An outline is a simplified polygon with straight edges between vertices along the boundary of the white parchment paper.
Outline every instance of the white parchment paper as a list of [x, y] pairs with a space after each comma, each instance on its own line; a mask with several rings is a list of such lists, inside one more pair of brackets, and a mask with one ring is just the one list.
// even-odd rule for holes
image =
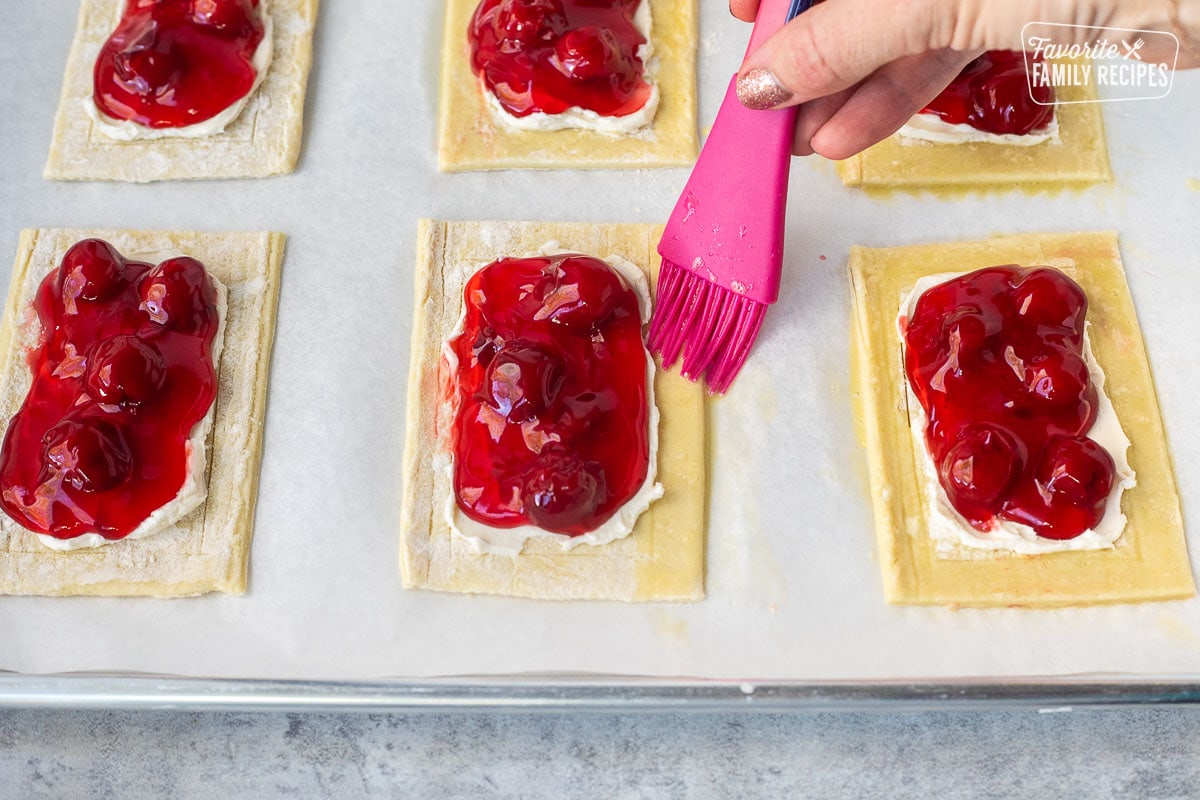
[[[797, 160], [790, 194], [787, 263], [780, 301], [768, 318], [752, 361], [728, 396], [714, 403], [708, 600], [692, 605], [563, 604], [403, 591], [397, 569], [400, 465], [417, 218], [654, 221], [666, 219], [687, 171], [437, 174], [434, 152], [436, 66], [443, 11], [439, 0], [325, 0], [319, 18], [302, 165], [293, 176], [267, 180], [136, 185], [49, 183], [41, 177], [78, 0], [42, 0], [6, 8], [0, 66], [0, 262], [11, 263], [22, 227], [69, 226], [284, 231], [288, 238], [248, 595], [181, 600], [0, 598], [0, 669], [31, 673], [100, 670], [222, 677], [343, 679], [568, 672], [736, 679], [903, 679], [1124, 673], [1139, 676], [1200, 676], [1200, 600], [1051, 611], [961, 611], [886, 606], [882, 601], [863, 454], [855, 439], [849, 401], [847, 251], [851, 244], [885, 246], [1032, 231], [1117, 229], [1152, 362], [1190, 532], [1193, 563], [1200, 563], [1200, 436], [1197, 343], [1200, 338], [1200, 73], [1179, 75], [1167, 99], [1105, 106], [1116, 185], [1050, 196], [1009, 193], [946, 201], [927, 196], [874, 199], [841, 186], [828, 163]], [[729, 18], [724, 0], [702, 0], [701, 117], [708, 124], [750, 31]]]

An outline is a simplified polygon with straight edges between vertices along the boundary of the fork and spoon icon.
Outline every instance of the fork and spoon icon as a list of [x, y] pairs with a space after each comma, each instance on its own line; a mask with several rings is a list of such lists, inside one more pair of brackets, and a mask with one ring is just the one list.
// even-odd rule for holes
[[1138, 38], [1132, 45], [1127, 41], [1122, 38], [1121, 43], [1125, 50], [1123, 57], [1127, 59], [1132, 59], [1142, 61], [1142, 57], [1138, 51], [1145, 45], [1144, 39]]

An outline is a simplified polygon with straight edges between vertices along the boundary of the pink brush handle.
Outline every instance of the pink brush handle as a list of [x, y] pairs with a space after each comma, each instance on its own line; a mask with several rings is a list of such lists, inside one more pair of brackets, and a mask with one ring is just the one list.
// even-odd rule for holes
[[777, 299], [785, 228], [785, 208], [796, 113], [796, 107], [767, 111], [748, 110], [736, 97], [736, 76], [732, 81], [693, 172], [668, 221], [658, 249], [664, 259], [722, 287], [761, 303], [773, 303]]
[[[665, 260], [728, 290], [763, 304], [777, 300], [784, 239], [786, 197], [797, 108], [766, 111], [749, 110], [737, 99], [735, 78], [731, 81], [712, 128], [686, 186], [669, 219], [658, 249]], [[762, 0], [751, 39], [750, 50], [785, 24], [790, 0]]]
[[761, 0], [746, 53], [747, 57], [761, 46], [763, 42], [786, 24], [790, 0]]

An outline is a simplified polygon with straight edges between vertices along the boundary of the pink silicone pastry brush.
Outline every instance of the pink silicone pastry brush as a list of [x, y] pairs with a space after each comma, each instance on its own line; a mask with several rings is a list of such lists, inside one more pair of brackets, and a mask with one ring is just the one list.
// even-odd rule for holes
[[[723, 393], [740, 370], [759, 331], [767, 306], [776, 300], [782, 262], [786, 196], [797, 108], [758, 112], [744, 107], [736, 96], [736, 76], [730, 84], [715, 121], [684, 190], [669, 219], [658, 247], [662, 260], [656, 304], [648, 336], [648, 348], [660, 353], [669, 368], [683, 352], [682, 374], [693, 380], [704, 379], [712, 393]], [[747, 53], [754, 51], [765, 39], [811, 5], [813, 0], [761, 0]]]

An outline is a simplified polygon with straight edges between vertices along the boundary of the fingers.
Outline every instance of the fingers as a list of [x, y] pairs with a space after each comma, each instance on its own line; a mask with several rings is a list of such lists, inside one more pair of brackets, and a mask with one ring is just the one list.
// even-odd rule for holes
[[801, 105], [798, 110], [792, 151], [794, 155], [803, 156], [811, 155], [815, 152], [811, 145], [811, 139], [836, 113], [854, 93], [857, 87], [852, 87], [841, 92], [816, 99]]
[[904, 57], [881, 68], [859, 85], [842, 93], [846, 98], [810, 136], [809, 145], [813, 151], [833, 160], [846, 158], [886, 138], [897, 130], [915, 113], [926, 105], [977, 55], [979, 51], [962, 52], [951, 50], [939, 50], [914, 56]]
[[753, 21], [757, 12], [759, 0], [729, 0], [729, 6], [731, 14], [742, 21], [749, 22]]
[[[838, 0], [819, 4], [786, 25], [747, 58], [739, 74], [738, 94], [747, 107], [759, 109], [796, 105], [858, 85], [888, 63], [929, 51], [950, 48], [961, 51], [1020, 48], [1022, 27], [1031, 20], [1071, 25], [1062, 35], [1090, 41], [1100, 27], [1170, 29], [1185, 33], [1200, 28], [1200, 0], [1143, 0], [1124, 2], [1113, 0], [1009, 0], [1000, 3], [981, 0]], [[730, 0], [731, 11], [741, 19], [751, 19], [760, 0]], [[1184, 50], [1181, 66], [1200, 64], [1200, 52]], [[1168, 5], [1177, 9], [1177, 16], [1168, 23], [1161, 18]]]
[[[838, 0], [819, 4], [789, 23], [747, 58], [739, 74], [739, 96], [748, 107], [760, 109], [802, 103], [852, 87], [884, 65], [929, 49], [935, 15], [928, 12], [933, 0], [902, 3], [881, 3], [877, 0]], [[940, 14], [952, 14], [956, 4], [944, 2]]]

